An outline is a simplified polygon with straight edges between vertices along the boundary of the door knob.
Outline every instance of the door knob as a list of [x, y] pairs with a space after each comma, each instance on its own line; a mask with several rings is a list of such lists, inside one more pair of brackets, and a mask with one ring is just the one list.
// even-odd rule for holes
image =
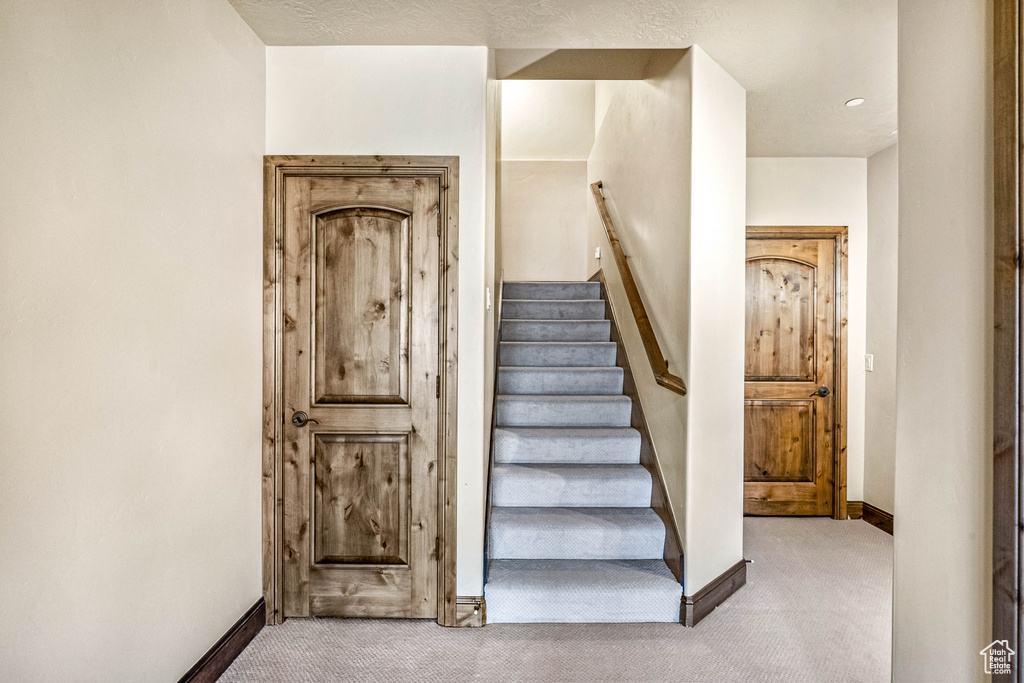
[[309, 423], [319, 424], [318, 420], [309, 418], [306, 412], [302, 411], [298, 411], [292, 414], [291, 423], [296, 427], [302, 427]]
[[820, 386], [815, 392], [810, 395], [812, 397], [817, 396], [822, 397], [826, 397], [830, 395], [830, 390], [824, 386]]

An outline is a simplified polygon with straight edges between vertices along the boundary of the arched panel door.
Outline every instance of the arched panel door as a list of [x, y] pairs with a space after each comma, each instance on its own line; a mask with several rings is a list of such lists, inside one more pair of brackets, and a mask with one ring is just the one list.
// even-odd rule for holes
[[283, 178], [283, 430], [284, 438], [283, 616], [434, 617], [438, 614], [438, 554], [439, 234], [439, 182], [438, 178], [311, 175], [294, 174]]
[[836, 241], [831, 239], [748, 238], [746, 272], [745, 437], [745, 513], [759, 515], [832, 515], [834, 507], [834, 489], [836, 330]]

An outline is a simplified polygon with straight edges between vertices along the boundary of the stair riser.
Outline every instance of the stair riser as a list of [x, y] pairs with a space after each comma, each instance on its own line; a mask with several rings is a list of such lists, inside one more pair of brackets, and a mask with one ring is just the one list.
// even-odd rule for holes
[[530, 560], [498, 560], [491, 562], [485, 593], [488, 623], [617, 622], [661, 622], [678, 623], [682, 593], [681, 586], [662, 560], [616, 561]]
[[630, 425], [631, 404], [627, 401], [623, 402], [591, 403], [576, 403], [568, 401], [542, 401], [538, 400], [520, 401], [509, 401], [498, 398], [496, 424], [500, 427], [527, 427], [532, 426], [551, 427], [626, 427]]
[[645, 508], [650, 506], [652, 482], [649, 472], [641, 467], [584, 468], [570, 466], [550, 469], [510, 466], [506, 465], [493, 468], [491, 502], [494, 506], [525, 507], [628, 507]]
[[501, 341], [563, 341], [606, 342], [610, 340], [610, 320], [540, 321], [503, 320], [501, 330]]
[[557, 369], [547, 370], [530, 368], [516, 369], [502, 367], [499, 371], [497, 393], [502, 394], [555, 394], [606, 395], [621, 394], [623, 386], [623, 372], [621, 368], [591, 368], [576, 370]]
[[634, 431], [622, 434], [566, 437], [558, 436], [523, 434], [508, 430], [497, 429], [494, 438], [494, 463], [587, 464], [635, 464], [640, 462], [640, 434]]
[[532, 367], [615, 367], [617, 349], [615, 344], [610, 342], [572, 343], [558, 343], [500, 342], [500, 366]]
[[605, 302], [601, 300], [557, 301], [523, 300], [512, 300], [506, 299], [502, 306], [502, 316], [503, 320], [523, 319], [528, 320], [600, 320], [605, 318]]
[[504, 284], [503, 295], [504, 299], [533, 299], [548, 300], [599, 299], [601, 294], [600, 283], [596, 282], [507, 282]]
[[633, 595], [623, 596], [615, 592], [587, 591], [584, 586], [583, 590], [575, 591], [570, 598], [557, 595], [538, 594], [534, 592], [487, 590], [487, 623], [680, 623], [681, 597], [657, 595], [644, 599]]
[[490, 538], [490, 557], [494, 559], [578, 559], [589, 560], [612, 559], [656, 559], [662, 557], [664, 544], [664, 526], [660, 527], [660, 532], [650, 529], [641, 530], [586, 526], [570, 526], [550, 528], [543, 528], [526, 525], [506, 525], [495, 523], [492, 515], [492, 526]]

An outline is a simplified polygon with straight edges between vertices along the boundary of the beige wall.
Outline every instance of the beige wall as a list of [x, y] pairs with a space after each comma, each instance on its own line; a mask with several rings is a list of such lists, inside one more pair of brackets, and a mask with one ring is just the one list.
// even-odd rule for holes
[[690, 216], [690, 323], [689, 364], [687, 376], [688, 398], [685, 594], [692, 595], [743, 558], [743, 526], [745, 289], [746, 94], [743, 88], [698, 46], [688, 51], [693, 71]]
[[587, 280], [587, 262], [586, 203], [589, 199], [587, 180], [587, 161], [502, 161], [502, 264], [506, 280]]
[[4, 217], [0, 248], [0, 588], [0, 679], [11, 681], [177, 681], [260, 596], [261, 173], [264, 133], [264, 47], [224, 0], [128, 3], [112, 0], [77, 3], [37, 0], [31, 3], [6, 3], [0, 11], [0, 158], [0, 211]]
[[867, 160], [862, 158], [754, 158], [748, 159], [747, 198], [747, 225], [791, 225], [848, 226], [848, 373], [847, 492], [848, 500], [864, 500], [865, 377], [864, 366], [865, 342], [868, 221], [867, 208]]
[[586, 202], [590, 201], [587, 185], [586, 161], [594, 141], [595, 86], [593, 81], [551, 81], [507, 80], [502, 83], [502, 264], [506, 280], [584, 280], [591, 274], [587, 272]]
[[902, 0], [899, 4], [899, 228], [896, 477], [895, 503], [894, 678], [899, 681], [985, 681], [979, 650], [1005, 634], [991, 634], [991, 624], [992, 292], [991, 62], [989, 53], [992, 1]]
[[[493, 50], [488, 50], [486, 93], [486, 129], [485, 152], [486, 180], [484, 278], [486, 293], [490, 295], [489, 303], [485, 301], [484, 332], [484, 380], [482, 445], [484, 458], [489, 458], [491, 443], [491, 426], [494, 408], [496, 351], [495, 344], [496, 322], [499, 313], [498, 302], [502, 278], [501, 265], [501, 185], [501, 110], [502, 92], [501, 81], [496, 79], [496, 69]], [[483, 486], [486, 491], [486, 478], [487, 464], [485, 459]]]
[[579, 80], [507, 80], [502, 82], [502, 159], [507, 160], [586, 160], [594, 140], [595, 86], [593, 81]]
[[[588, 161], [588, 182], [603, 182], [606, 200], [671, 371], [685, 378], [688, 370], [690, 181], [690, 143], [692, 79], [691, 64], [680, 51], [655, 55], [650, 76], [644, 81], [598, 81], [597, 100], [609, 102]], [[609, 297], [630, 359], [640, 399], [646, 415], [679, 531], [685, 536], [686, 490], [686, 413], [688, 399], [657, 385], [621, 284], [621, 280], [593, 199], [587, 199], [588, 271], [603, 269], [607, 280]], [[603, 258], [593, 259], [594, 248], [600, 246]]]
[[892, 514], [894, 503], [894, 488], [896, 420], [897, 275], [898, 247], [898, 147], [894, 144], [868, 158], [867, 169], [868, 225], [866, 301], [866, 353], [873, 355], [873, 371], [865, 374], [864, 500]]
[[601, 245], [604, 258], [590, 261], [588, 270], [605, 269], [612, 305], [621, 327], [670, 498], [683, 537], [685, 592], [690, 596], [742, 558], [743, 299], [745, 156], [745, 93], [741, 87], [696, 46], [685, 52], [665, 52], [654, 57], [644, 81], [599, 82], [597, 100], [607, 104], [589, 161], [589, 180], [603, 180], [609, 205], [671, 370], [686, 380], [690, 394], [684, 398], [656, 385], [593, 202], [588, 203], [588, 254]]
[[482, 595], [485, 452], [489, 422], [485, 429], [485, 350], [488, 321], [485, 299], [488, 228], [488, 49], [481, 47], [267, 47], [267, 119], [266, 146], [268, 154], [411, 155], [453, 155], [460, 156], [458, 458], [458, 493], [457, 590], [460, 595]]

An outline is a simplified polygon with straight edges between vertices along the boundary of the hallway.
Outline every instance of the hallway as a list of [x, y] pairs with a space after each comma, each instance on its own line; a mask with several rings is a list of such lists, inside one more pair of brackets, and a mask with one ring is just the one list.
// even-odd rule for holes
[[748, 566], [747, 585], [692, 630], [673, 624], [565, 624], [535, 625], [493, 624], [481, 629], [444, 629], [429, 621], [291, 620], [281, 626], [264, 628], [220, 680], [228, 682], [431, 681], [511, 680], [515, 681], [886, 681], [890, 679], [892, 537], [862, 521], [818, 518], [749, 518], [745, 518], [745, 557], [753, 562]]

